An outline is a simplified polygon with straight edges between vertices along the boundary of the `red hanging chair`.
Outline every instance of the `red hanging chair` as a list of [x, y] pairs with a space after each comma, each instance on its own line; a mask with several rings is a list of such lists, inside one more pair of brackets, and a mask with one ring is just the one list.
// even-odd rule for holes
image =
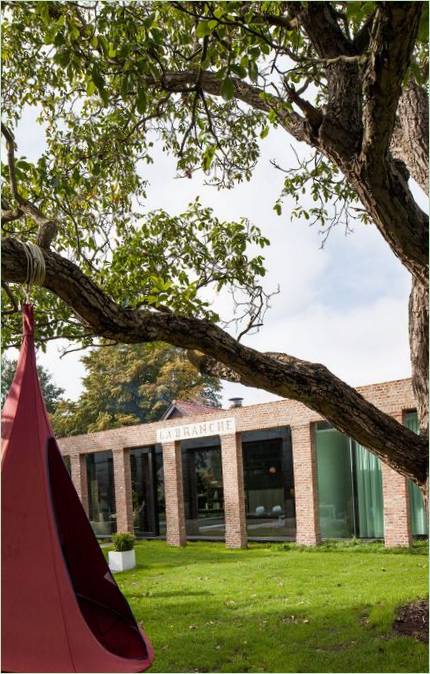
[[23, 339], [16, 373], [3, 410], [2, 423], [3, 448], [2, 463], [2, 672], [144, 672], [150, 665], [154, 657], [151, 645], [137, 625], [130, 608], [112, 576], [66, 469], [51, 428], [39, 385], [35, 359], [32, 305], [25, 304], [23, 319]]

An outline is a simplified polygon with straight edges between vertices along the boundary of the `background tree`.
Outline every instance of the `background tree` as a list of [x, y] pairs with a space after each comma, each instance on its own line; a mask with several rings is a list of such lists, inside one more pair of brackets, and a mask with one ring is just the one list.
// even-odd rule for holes
[[[38, 364], [37, 369], [39, 379], [43, 393], [45, 402], [48, 412], [53, 414], [59, 404], [63, 403], [64, 389], [58, 386], [54, 383], [52, 375], [47, 369]], [[5, 400], [13, 379], [18, 361], [9, 359], [4, 355], [2, 355], [1, 362], [1, 407], [3, 407]]]
[[[190, 357], [203, 371], [302, 401], [422, 487], [427, 480], [428, 380], [428, 219], [411, 194], [409, 176], [427, 188], [428, 127], [419, 120], [428, 113], [426, 96], [421, 87], [427, 79], [428, 6], [420, 2], [89, 2], [4, 3], [3, 48], [4, 136], [8, 147], [4, 197], [3, 280], [22, 284], [26, 277], [26, 258], [20, 240], [38, 240], [45, 250], [46, 278], [36, 301], [48, 319], [39, 326], [41, 340], [60, 335], [87, 342], [98, 336], [123, 343], [165, 341], [190, 350]], [[223, 223], [197, 202], [177, 219], [162, 212], [146, 214], [141, 205], [147, 188], [142, 167], [150, 160], [155, 140], [176, 156], [179, 174], [189, 177], [199, 169], [218, 187], [229, 187], [250, 177], [258, 156], [258, 142], [273, 126], [280, 127], [315, 153], [285, 179], [284, 193], [298, 197], [296, 213], [317, 219], [326, 234], [335, 223], [348, 223], [353, 214], [374, 224], [411, 276], [410, 328], [413, 383], [423, 435], [418, 437], [378, 410], [320, 364], [309, 363], [283, 353], [259, 353], [240, 344], [243, 333], [259, 325], [268, 302], [260, 281], [265, 272], [261, 256], [250, 256], [248, 245], [268, 243], [250, 223]], [[35, 165], [16, 156], [12, 129], [25, 105], [38, 104], [46, 131], [47, 149]], [[223, 329], [222, 319], [212, 312], [201, 291], [207, 288], [233, 288], [244, 321], [236, 340]], [[9, 288], [10, 312], [6, 326], [6, 337], [16, 341], [19, 330]], [[305, 211], [299, 201], [301, 192], [311, 191], [316, 207]], [[48, 249], [56, 231], [55, 253]], [[274, 209], [282, 213], [282, 194]]]
[[220, 381], [213, 377], [202, 375], [191, 364], [182, 350], [163, 344], [154, 342], [150, 344], [127, 345], [121, 344], [115, 347], [96, 349], [85, 355], [81, 359], [86, 369], [86, 375], [83, 379], [83, 392], [76, 402], [67, 400], [60, 403], [56, 408], [52, 419], [55, 431], [60, 436], [64, 436], [97, 431], [121, 426], [158, 420], [168, 407], [173, 399], [193, 400], [202, 404], [220, 407]]

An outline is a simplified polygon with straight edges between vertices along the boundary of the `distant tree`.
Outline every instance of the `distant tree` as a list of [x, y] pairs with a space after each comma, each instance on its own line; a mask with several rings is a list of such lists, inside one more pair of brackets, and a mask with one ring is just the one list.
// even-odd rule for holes
[[[45, 402], [48, 412], [52, 414], [55, 410], [57, 406], [63, 399], [64, 389], [56, 385], [53, 380], [51, 373], [41, 365], [37, 367], [39, 379], [44, 397]], [[6, 356], [2, 356], [1, 361], [1, 405], [2, 408], [14, 376], [17, 364], [17, 360], [9, 360]]]
[[158, 342], [149, 344], [125, 345], [95, 349], [81, 359], [88, 372], [83, 381], [84, 389], [79, 401], [65, 400], [58, 406], [52, 419], [57, 435], [63, 436], [96, 431], [133, 424], [157, 420], [169, 406], [171, 401], [176, 398], [191, 400], [215, 407], [220, 406], [220, 384], [217, 378], [200, 374], [196, 368], [191, 364], [182, 350]]

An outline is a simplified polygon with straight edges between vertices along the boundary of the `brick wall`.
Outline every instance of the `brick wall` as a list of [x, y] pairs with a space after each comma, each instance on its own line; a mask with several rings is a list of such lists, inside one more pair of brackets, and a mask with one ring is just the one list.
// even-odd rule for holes
[[223, 476], [224, 500], [225, 530], [225, 541], [228, 548], [244, 548], [247, 544], [247, 540], [243, 462], [241, 439], [239, 434], [233, 434], [221, 437], [222, 472]]
[[316, 456], [314, 441], [313, 425], [308, 423], [301, 426], [293, 425], [291, 429], [293, 453], [294, 483], [296, 518], [296, 543], [304, 545], [317, 545], [320, 541], [320, 530], [318, 504]]
[[[222, 436], [226, 524], [227, 545], [234, 547], [246, 546], [246, 533], [243, 491], [243, 469], [237, 443], [240, 432], [290, 426], [292, 434], [297, 530], [297, 541], [306, 545], [315, 545], [320, 541], [315, 453], [312, 426], [315, 422], [322, 421], [322, 417], [299, 402], [285, 399], [279, 401], [217, 411], [217, 419], [235, 417], [237, 436]], [[132, 527], [127, 461], [120, 466], [124, 450], [156, 444], [157, 429], [178, 426], [178, 419], [126, 427], [84, 435], [59, 439], [61, 453], [71, 456], [73, 480], [84, 503], [86, 498], [84, 479], [77, 469], [77, 457], [92, 452], [112, 450], [117, 459], [115, 478], [119, 485], [117, 500], [118, 525]], [[173, 545], [184, 545], [186, 540], [182, 480], [182, 471], [180, 442], [163, 444], [163, 451], [166, 505], [167, 541]], [[399, 481], [400, 476], [384, 467], [384, 489], [386, 545], [407, 545], [410, 540], [410, 523], [409, 502]], [[416, 408], [410, 379], [403, 379], [394, 381], [356, 388], [363, 396], [383, 411], [401, 420], [402, 412]], [[183, 423], [189, 424], [201, 421], [205, 418], [199, 415], [184, 418]]]

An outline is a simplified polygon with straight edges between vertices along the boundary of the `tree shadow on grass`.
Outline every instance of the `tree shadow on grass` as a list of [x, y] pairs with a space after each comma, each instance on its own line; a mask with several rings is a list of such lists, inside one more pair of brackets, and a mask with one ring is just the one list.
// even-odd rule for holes
[[[331, 610], [313, 616], [311, 611], [291, 609], [264, 611], [264, 604], [250, 614], [246, 605], [229, 608], [209, 601], [204, 605], [195, 601], [181, 603], [179, 617], [171, 612], [160, 629], [160, 615], [151, 611], [152, 605], [139, 609], [145, 615], [145, 628], [153, 642], [157, 659], [151, 671], [158, 672], [393, 672], [427, 672], [427, 650], [425, 645], [406, 637], [400, 637], [393, 632], [390, 621], [372, 623], [364, 619], [369, 614], [369, 604], [364, 604]], [[387, 603], [387, 611], [394, 611], [395, 606]]]

